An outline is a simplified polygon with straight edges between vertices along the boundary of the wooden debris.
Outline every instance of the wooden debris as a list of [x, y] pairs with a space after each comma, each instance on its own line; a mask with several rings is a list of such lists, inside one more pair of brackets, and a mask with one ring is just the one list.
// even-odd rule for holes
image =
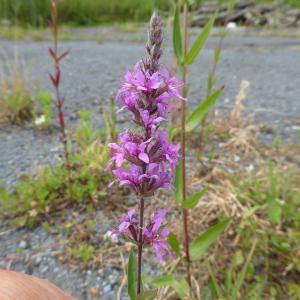
[[204, 26], [208, 20], [213, 14], [217, 13], [216, 23], [215, 24], [219, 26], [225, 26], [230, 22], [234, 22], [242, 26], [270, 26], [274, 27], [285, 26], [300, 26], [300, 9], [290, 9], [282, 5], [268, 3], [262, 4], [256, 4], [256, 1], [252, 0], [244, 0], [237, 2], [230, 10], [228, 5], [221, 5], [216, 2], [203, 3], [200, 8], [197, 9], [191, 22], [191, 26]]

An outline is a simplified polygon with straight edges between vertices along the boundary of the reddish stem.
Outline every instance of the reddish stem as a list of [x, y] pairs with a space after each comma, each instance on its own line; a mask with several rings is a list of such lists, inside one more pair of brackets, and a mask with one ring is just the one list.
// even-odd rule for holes
[[71, 172], [71, 168], [69, 159], [69, 155], [67, 139], [65, 123], [65, 119], [63, 109], [63, 102], [64, 104], [63, 98], [60, 94], [60, 84], [61, 72], [60, 63], [63, 58], [69, 53], [66, 52], [59, 56], [58, 51], [58, 35], [57, 14], [57, 10], [56, 1], [52, 0], [51, 3], [51, 31], [52, 29], [54, 48], [49, 50], [50, 54], [54, 62], [54, 70], [55, 70], [53, 75], [50, 74], [50, 78], [54, 87], [56, 96], [56, 101], [57, 117], [59, 122], [61, 135], [60, 139], [63, 145], [64, 151], [65, 162], [69, 173]]
[[142, 196], [140, 199], [140, 213], [139, 228], [138, 247], [138, 271], [137, 290], [137, 294], [140, 294], [142, 285], [141, 277], [142, 271], [142, 261], [143, 243], [143, 232], [144, 214], [144, 199]]

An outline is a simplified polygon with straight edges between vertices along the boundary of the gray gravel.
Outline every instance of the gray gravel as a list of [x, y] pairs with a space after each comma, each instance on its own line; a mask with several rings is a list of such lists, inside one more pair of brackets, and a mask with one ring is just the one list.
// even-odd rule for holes
[[[275, 127], [283, 138], [293, 137], [300, 128], [288, 123], [294, 120], [299, 120], [300, 108], [300, 44], [298, 39], [268, 38], [257, 37], [252, 34], [237, 33], [232, 35], [226, 39], [218, 70], [218, 85], [225, 85], [225, 91], [217, 107], [227, 112], [233, 105], [235, 96], [238, 92], [241, 80], [250, 80], [251, 88], [246, 103], [248, 115], [255, 115], [258, 122], [263, 122]], [[63, 80], [62, 89], [66, 97], [66, 111], [68, 127], [75, 127], [78, 121], [78, 111], [85, 108], [91, 112], [92, 120], [96, 127], [101, 127], [100, 108], [107, 106], [109, 95], [117, 90], [118, 81], [133, 64], [144, 55], [143, 43], [130, 41], [123, 38], [121, 43], [116, 39], [102, 44], [92, 41], [76, 41], [59, 43], [62, 50], [71, 49], [71, 54], [63, 63]], [[17, 230], [0, 235], [0, 268], [10, 264], [13, 269], [30, 273], [48, 279], [81, 299], [89, 299], [86, 291], [93, 287], [101, 289], [101, 299], [114, 299], [120, 274], [119, 270], [105, 269], [100, 272], [93, 270], [78, 272], [65, 265], [61, 265], [51, 253], [40, 256], [33, 256], [33, 250], [40, 247], [48, 248], [52, 251], [63, 251], [62, 245], [52, 248], [56, 240], [62, 239], [62, 236], [53, 237], [44, 232], [40, 227], [33, 231]], [[29, 128], [24, 128], [7, 126], [0, 128], [0, 178], [8, 188], [22, 175], [32, 172], [39, 165], [55, 164], [58, 160], [61, 150], [56, 133], [48, 134]], [[52, 92], [47, 75], [52, 66], [47, 51], [49, 42], [24, 42], [0, 41], [0, 48], [11, 55], [16, 48], [22, 59], [32, 65], [29, 77], [31, 82], [39, 80], [43, 91]], [[205, 96], [207, 75], [212, 66], [213, 51], [218, 42], [218, 37], [213, 37], [209, 41], [201, 56], [191, 68], [189, 76], [190, 88], [189, 104], [196, 105]], [[171, 42], [167, 38], [163, 60], [169, 67], [172, 63], [172, 53]], [[25, 255], [15, 258], [18, 247], [22, 249]], [[0, 233], [6, 228], [0, 226]]]
[[[231, 109], [242, 79], [251, 81], [251, 88], [246, 103], [248, 115], [255, 115], [258, 121], [277, 127], [277, 131], [285, 137], [293, 136], [299, 127], [287, 124], [288, 122], [299, 118], [300, 110], [300, 45], [298, 39], [267, 38], [257, 37], [250, 35], [232, 33], [226, 40], [218, 68], [218, 86], [225, 85], [225, 91], [217, 106], [226, 110]], [[108, 102], [109, 96], [118, 89], [118, 81], [131, 66], [144, 55], [143, 43], [136, 43], [116, 40], [101, 44], [92, 41], [62, 42], [59, 47], [64, 50], [71, 50], [71, 54], [65, 61], [63, 65], [63, 74], [62, 89], [66, 97], [66, 114], [69, 119], [68, 126], [75, 126], [78, 120], [78, 111], [85, 108], [91, 112], [93, 122], [97, 127], [101, 127], [101, 118], [100, 111]], [[28, 130], [16, 127], [0, 128], [0, 163], [1, 171], [0, 178], [9, 186], [21, 175], [31, 170], [33, 165], [52, 162], [60, 147], [55, 134], [47, 135], [38, 133], [34, 130]], [[42, 91], [52, 92], [48, 77], [48, 71], [52, 68], [48, 53], [49, 42], [24, 42], [0, 41], [0, 46], [6, 53], [13, 53], [16, 48], [22, 59], [32, 65], [29, 76], [31, 82], [39, 80]], [[190, 88], [189, 102], [194, 105], [201, 101], [205, 95], [208, 70], [211, 70], [213, 53], [218, 41], [218, 37], [213, 37], [209, 41], [201, 56], [191, 68], [189, 76]], [[163, 60], [168, 66], [172, 65], [172, 54], [171, 41], [166, 41]]]
[[[285, 137], [294, 136], [299, 127], [288, 123], [293, 120], [299, 120], [300, 106], [300, 44], [298, 39], [268, 38], [256, 37], [252, 34], [233, 33], [226, 39], [218, 69], [218, 86], [225, 85], [225, 90], [217, 106], [225, 110], [231, 109], [242, 79], [251, 81], [251, 88], [246, 103], [248, 115], [255, 116], [257, 120], [276, 127], [278, 132]], [[75, 126], [78, 120], [78, 111], [85, 108], [91, 112], [93, 122], [97, 127], [101, 127], [101, 120], [100, 109], [107, 104], [110, 95], [117, 90], [119, 81], [127, 70], [139, 59], [144, 56], [144, 48], [143, 43], [127, 42], [123, 39], [122, 43], [117, 40], [101, 44], [91, 41], [61, 42], [60, 46], [62, 50], [71, 50], [71, 54], [65, 61], [63, 65], [63, 74], [62, 89], [66, 97], [66, 114], [69, 119], [68, 126]], [[0, 177], [9, 187], [20, 175], [28, 173], [34, 165], [52, 162], [60, 147], [56, 134], [48, 135], [38, 133], [34, 130], [15, 127], [0, 128], [0, 165], [1, 171]], [[48, 53], [49, 42], [24, 42], [0, 41], [1, 50], [11, 54], [16, 49], [23, 60], [32, 66], [29, 78], [31, 82], [40, 81], [42, 91], [52, 92], [48, 77], [48, 71], [52, 68]], [[189, 76], [190, 88], [189, 102], [194, 105], [201, 101], [205, 95], [208, 70], [211, 70], [213, 53], [218, 41], [218, 37], [212, 37], [196, 63], [191, 67]], [[168, 66], [172, 65], [172, 52], [171, 43], [168, 38], [165, 47], [163, 60]]]
[[[62, 288], [67, 292], [81, 299], [91, 300], [89, 292], [92, 289], [99, 291], [99, 297], [93, 299], [115, 300], [115, 294], [119, 287], [119, 279], [122, 273], [119, 269], [115, 269], [109, 266], [105, 266], [101, 269], [76, 270], [73, 268], [60, 263], [56, 256], [64, 253], [64, 242], [67, 238], [63, 233], [55, 234], [50, 234], [40, 227], [30, 231], [24, 229], [18, 230], [8, 229], [2, 226], [0, 233], [0, 268], [8, 268], [46, 279]], [[93, 221], [101, 226], [95, 226], [97, 236], [105, 234], [113, 225], [111, 221], [101, 212], [95, 212]]]

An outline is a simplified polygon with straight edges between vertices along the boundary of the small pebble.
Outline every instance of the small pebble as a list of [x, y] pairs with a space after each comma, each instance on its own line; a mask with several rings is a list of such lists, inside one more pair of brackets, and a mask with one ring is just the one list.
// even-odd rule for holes
[[19, 244], [19, 248], [24, 249], [26, 249], [28, 246], [28, 244], [25, 240], [21, 240]]
[[111, 291], [111, 286], [110, 285], [106, 285], [105, 287], [104, 285], [103, 292], [103, 293], [107, 293]]

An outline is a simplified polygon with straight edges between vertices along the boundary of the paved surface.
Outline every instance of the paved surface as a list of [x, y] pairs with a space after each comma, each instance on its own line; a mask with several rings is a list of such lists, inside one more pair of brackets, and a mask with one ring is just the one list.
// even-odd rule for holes
[[[270, 38], [257, 37], [250, 35], [232, 33], [225, 41], [217, 73], [219, 86], [225, 85], [225, 91], [217, 106], [228, 110], [233, 105], [235, 96], [239, 90], [241, 80], [245, 79], [251, 81], [251, 88], [246, 103], [248, 116], [255, 114], [258, 121], [277, 126], [280, 133], [286, 137], [293, 136], [298, 128], [292, 122], [300, 117], [300, 40], [296, 39]], [[130, 34], [126, 33], [129, 39], [123, 37], [122, 42], [118, 42], [119, 36], [106, 43], [101, 43], [90, 41], [84, 41], [62, 42], [59, 47], [63, 50], [70, 49], [72, 54], [64, 61], [63, 70], [62, 90], [66, 97], [66, 115], [70, 118], [69, 125], [75, 125], [78, 118], [78, 111], [85, 108], [91, 112], [93, 121], [97, 127], [101, 127], [101, 118], [100, 111], [107, 103], [110, 95], [117, 90], [119, 81], [127, 70], [139, 59], [144, 56], [144, 47], [142, 42], [130, 42]], [[1, 170], [0, 179], [5, 181], [8, 186], [19, 176], [26, 173], [36, 164], [47, 163], [53, 161], [53, 157], [59, 153], [59, 147], [55, 133], [51, 135], [40, 134], [33, 130], [23, 129], [16, 127], [0, 128], [0, 166]], [[49, 42], [24, 42], [0, 41], [1, 50], [11, 55], [16, 49], [25, 65], [30, 66], [29, 78], [32, 83], [39, 80], [42, 91], [52, 91], [48, 78], [48, 71], [52, 69], [47, 50]], [[218, 42], [218, 37], [212, 37], [201, 55], [190, 69], [189, 79], [190, 85], [189, 104], [194, 105], [201, 101], [206, 91], [206, 81], [208, 72], [212, 67], [213, 52]], [[171, 43], [168, 38], [165, 45], [163, 60], [168, 66], [172, 66], [172, 52]], [[0, 62], [3, 66], [3, 54]], [[138, 40], [144, 39], [142, 34]]]
[[[284, 138], [294, 136], [298, 127], [292, 121], [299, 120], [300, 110], [300, 39], [265, 38], [235, 34], [226, 39], [217, 73], [219, 86], [225, 85], [225, 91], [217, 107], [226, 111], [232, 107], [235, 97], [239, 90], [241, 80], [245, 79], [251, 81], [251, 88], [246, 103], [248, 116], [255, 114], [257, 121], [277, 126], [277, 130]], [[96, 127], [101, 127], [101, 107], [105, 107], [111, 94], [117, 90], [118, 81], [133, 64], [144, 55], [144, 47], [142, 42], [130, 42], [130, 33], [127, 39], [123, 37], [122, 42], [118, 42], [118, 36], [110, 41], [100, 44], [92, 41], [64, 42], [60, 44], [61, 49], [71, 49], [71, 54], [64, 63], [62, 92], [66, 95], [66, 105], [67, 125], [74, 127], [78, 120], [78, 111], [85, 108], [91, 112], [93, 122]], [[61, 150], [56, 133], [47, 134], [31, 129], [7, 126], [0, 128], [0, 178], [9, 187], [23, 174], [34, 171], [34, 165], [54, 163], [59, 159]], [[16, 262], [14, 268], [49, 278], [81, 299], [88, 299], [87, 290], [95, 286], [100, 288], [103, 296], [98, 299], [115, 299], [115, 290], [117, 289], [120, 272], [115, 270], [107, 270], [100, 276], [96, 271], [74, 272], [51, 256], [33, 258], [33, 267], [26, 259]], [[37, 80], [40, 82], [42, 91], [52, 92], [47, 73], [52, 69], [47, 50], [49, 43], [43, 42], [22, 42], [0, 41], [0, 48], [11, 56], [16, 48], [24, 62], [31, 65], [29, 79], [32, 83]], [[212, 67], [213, 52], [218, 42], [218, 37], [213, 37], [209, 41], [201, 56], [191, 68], [189, 76], [190, 88], [189, 104], [194, 106], [202, 99], [206, 92], [206, 81], [208, 72]], [[33, 232], [15, 231], [0, 237], [0, 256], [15, 255], [16, 249], [22, 247], [30, 252], [36, 247], [53, 244], [53, 237], [47, 235], [40, 227]], [[170, 42], [167, 38], [163, 60], [169, 67], [172, 63], [172, 50]], [[4, 267], [7, 263], [7, 258], [0, 260], [0, 266]], [[21, 243], [25, 236], [28, 243]], [[0, 63], [4, 64], [4, 59], [1, 55]]]

